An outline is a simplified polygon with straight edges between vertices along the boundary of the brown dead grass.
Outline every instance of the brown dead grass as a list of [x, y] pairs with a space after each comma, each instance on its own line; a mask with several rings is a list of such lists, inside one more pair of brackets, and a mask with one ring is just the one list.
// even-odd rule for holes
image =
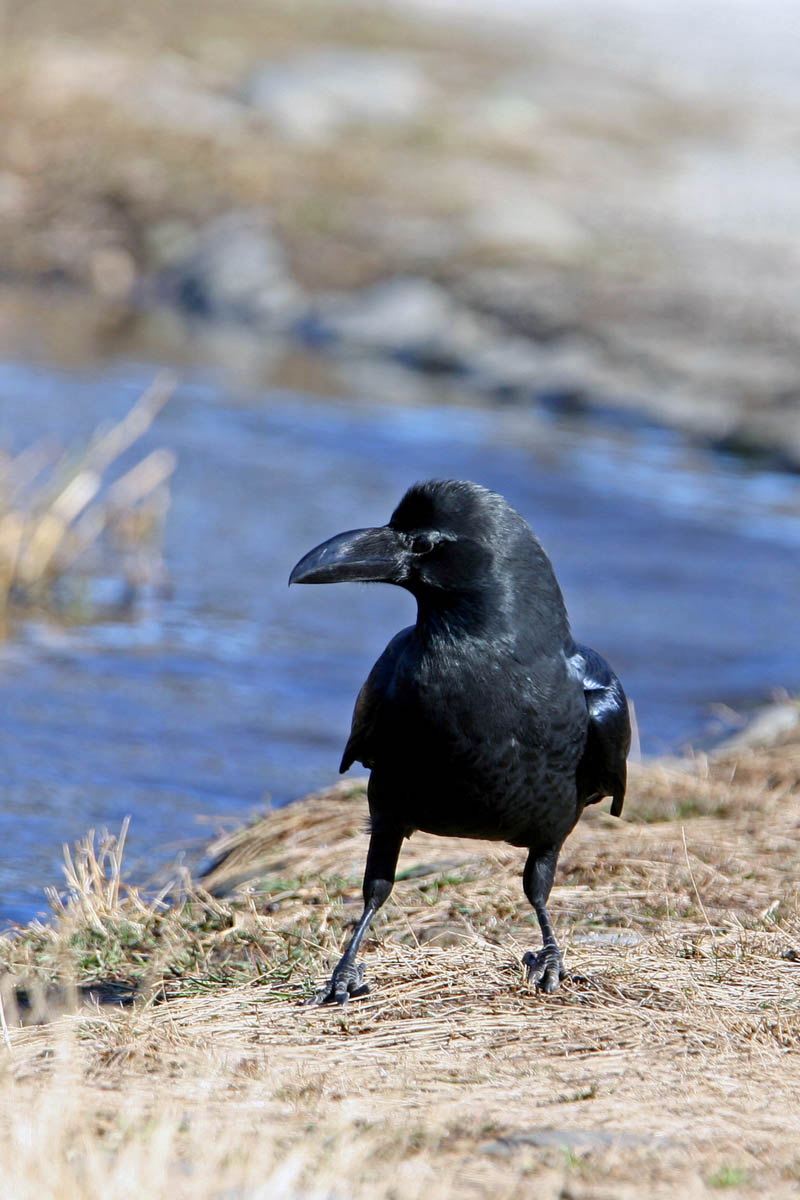
[[[7, 1028], [0, 1151], [10, 1170], [7, 1194], [293, 1197], [629, 1196], [796, 1195], [800, 1176], [800, 939], [798, 835], [800, 828], [800, 739], [795, 735], [766, 750], [741, 752], [736, 758], [636, 768], [623, 822], [589, 812], [566, 845], [551, 907], [574, 975], [552, 998], [535, 995], [523, 984], [519, 956], [539, 938], [520, 888], [521, 852], [499, 845], [415, 836], [402, 853], [402, 877], [363, 954], [374, 993], [340, 1010], [302, 1008], [298, 1003], [325, 975], [359, 909], [359, 883], [365, 849], [363, 788], [346, 783], [277, 813], [216, 848], [228, 857], [205, 882], [220, 890], [231, 877], [254, 880], [232, 901], [200, 892], [188, 902], [207, 914], [192, 926], [162, 905], [157, 942], [194, 938], [203, 948], [190, 972], [142, 973], [140, 1002], [127, 1010], [84, 1007], [42, 1025]], [[91, 922], [148, 920], [158, 906], [119, 886], [113, 851], [104, 875], [85, 846], [50, 939], [62, 948]], [[220, 986], [211, 968], [232, 938], [249, 939], [262, 956], [250, 978]], [[14, 951], [2, 946], [8, 966], [36, 958], [21, 935]], [[6, 987], [6, 1015], [13, 1018], [13, 996]]]
[[[273, 134], [264, 119], [235, 104], [250, 73], [262, 65], [320, 45], [387, 46], [420, 56], [450, 94], [468, 91], [518, 57], [514, 51], [448, 24], [446, 42], [440, 28], [380, 6], [308, 1], [301, 6], [260, 0], [239, 0], [233, 13], [199, 0], [166, 5], [149, 0], [134, 6], [99, 0], [88, 9], [77, 0], [66, 0], [47, 11], [19, 0], [7, 0], [0, 11], [0, 47], [4, 68], [0, 84], [0, 119], [9, 136], [0, 139], [0, 174], [11, 182], [0, 230], [0, 250], [7, 275], [22, 281], [62, 277], [110, 302], [128, 303], [136, 280], [164, 266], [165, 231], [176, 224], [183, 239], [207, 219], [235, 210], [269, 210], [290, 252], [294, 275], [310, 288], [355, 286], [409, 265], [395, 262], [382, 237], [369, 236], [364, 210], [402, 214], [410, 201], [426, 212], [452, 207], [452, 190], [414, 180], [430, 158], [428, 122], [439, 125], [438, 113], [391, 137], [356, 129], [330, 147], [296, 146]], [[227, 118], [203, 120], [207, 103], [222, 105]]]
[[176, 465], [174, 453], [163, 448], [153, 450], [110, 482], [121, 457], [145, 435], [174, 390], [174, 381], [165, 376], [156, 379], [120, 421], [98, 428], [83, 448], [66, 450], [50, 440], [39, 441], [13, 457], [0, 448], [0, 635], [5, 631], [6, 618], [32, 608], [67, 607], [78, 589], [65, 587], [65, 579], [75, 584], [77, 572], [93, 555], [108, 568], [110, 559], [130, 590], [162, 580], [164, 572], [161, 549], [164, 518], [170, 502], [169, 482]]

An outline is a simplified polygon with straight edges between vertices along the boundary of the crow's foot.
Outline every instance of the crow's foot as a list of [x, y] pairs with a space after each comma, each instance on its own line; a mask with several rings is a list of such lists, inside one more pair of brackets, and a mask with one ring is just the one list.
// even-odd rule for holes
[[360, 964], [342, 961], [336, 967], [329, 983], [326, 988], [316, 993], [304, 1003], [311, 1005], [335, 1004], [343, 1005], [352, 997], [359, 997], [367, 994], [370, 990], [368, 985], [363, 981], [364, 967]]
[[523, 957], [522, 962], [525, 968], [525, 978], [527, 983], [534, 983], [537, 991], [548, 993], [554, 992], [565, 975], [560, 953], [555, 946], [547, 946], [537, 953], [527, 952]]

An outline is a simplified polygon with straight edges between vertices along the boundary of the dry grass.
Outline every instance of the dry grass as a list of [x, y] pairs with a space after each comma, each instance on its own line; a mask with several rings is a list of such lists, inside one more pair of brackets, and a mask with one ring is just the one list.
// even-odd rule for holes
[[[500, 1196], [609, 1197], [797, 1194], [800, 1171], [800, 934], [797, 839], [800, 824], [800, 741], [795, 733], [773, 747], [722, 760], [637, 768], [623, 824], [597, 811], [587, 815], [566, 846], [552, 905], [574, 977], [553, 997], [536, 996], [522, 983], [519, 956], [538, 939], [519, 884], [521, 852], [502, 846], [416, 836], [403, 851], [401, 879], [364, 953], [374, 992], [339, 1012], [298, 1006], [334, 961], [357, 904], [365, 844], [363, 789], [349, 783], [267, 816], [259, 825], [216, 848], [228, 856], [205, 882], [222, 889], [225, 877], [258, 878], [238, 899], [216, 899], [202, 890], [147, 900], [120, 881], [121, 846], [88, 840], [72, 855], [67, 887], [51, 924], [30, 927], [0, 941], [6, 1023], [0, 1137], [7, 1195], [233, 1197]], [[67, 985], [100, 988], [135, 988], [139, 999], [128, 1008], [77, 1004]]]
[[[430, 155], [424, 143], [429, 119], [387, 138], [356, 130], [334, 146], [307, 150], [273, 136], [263, 120], [235, 107], [244, 82], [255, 67], [318, 45], [388, 46], [423, 55], [427, 65], [460, 95], [463, 75], [492, 74], [509, 60], [510, 52], [451, 26], [445, 46], [437, 29], [380, 7], [311, 2], [298, 6], [254, 0], [239, 0], [234, 15], [198, 0], [167, 6], [151, 0], [133, 7], [100, 0], [88, 11], [78, 0], [65, 0], [47, 13], [19, 0], [8, 0], [0, 9], [0, 44], [5, 70], [0, 86], [0, 117], [11, 133], [0, 145], [0, 170], [14, 179], [0, 229], [0, 252], [9, 272], [29, 281], [57, 272], [110, 302], [129, 300], [135, 278], [163, 265], [165, 223], [181, 224], [182, 236], [208, 218], [236, 209], [269, 208], [291, 251], [297, 277], [311, 286], [342, 287], [379, 276], [391, 268], [391, 254], [364, 230], [362, 197], [388, 198], [387, 175], [430, 207], [428, 184], [415, 186], [404, 161], [407, 149], [417, 167]], [[204, 119], [207, 105], [222, 105], [227, 118]], [[405, 203], [402, 197], [389, 201], [392, 212]]]
[[66, 451], [52, 442], [38, 442], [14, 457], [0, 451], [0, 627], [8, 614], [23, 608], [47, 606], [65, 598], [64, 582], [93, 550], [98, 555], [101, 542], [106, 553], [113, 551], [129, 586], [157, 577], [161, 570], [160, 535], [169, 499], [168, 482], [176, 464], [172, 452], [156, 448], [109, 483], [108, 477], [118, 460], [145, 434], [174, 389], [167, 377], [155, 381], [120, 422], [98, 430], [83, 449]]

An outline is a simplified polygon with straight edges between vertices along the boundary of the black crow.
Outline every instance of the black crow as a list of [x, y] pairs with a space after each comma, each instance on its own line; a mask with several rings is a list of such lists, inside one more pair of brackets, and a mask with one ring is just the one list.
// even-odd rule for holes
[[293, 569], [289, 583], [386, 582], [407, 588], [418, 602], [417, 623], [396, 635], [375, 664], [358, 697], [340, 771], [359, 761], [371, 771], [368, 790], [371, 835], [363, 885], [364, 911], [328, 986], [314, 1001], [342, 1003], [368, 990], [355, 956], [370, 922], [392, 890], [401, 843], [417, 829], [443, 835], [505, 841], [528, 850], [522, 885], [542, 927], [543, 949], [523, 956], [526, 976], [540, 991], [554, 992], [565, 972], [546, 906], [560, 849], [585, 807], [610, 794], [614, 816], [622, 813], [630, 732], [626, 698], [617, 677], [598, 653], [573, 641], [561, 592], [548, 558], [526, 521], [499, 495], [471, 482], [433, 480], [410, 487], [385, 527], [348, 531], [308, 552]]

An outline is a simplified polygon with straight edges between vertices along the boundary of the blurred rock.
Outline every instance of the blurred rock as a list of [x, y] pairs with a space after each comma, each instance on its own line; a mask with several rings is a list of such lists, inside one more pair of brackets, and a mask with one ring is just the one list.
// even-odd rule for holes
[[800, 398], [795, 395], [783, 396], [777, 389], [771, 405], [760, 407], [752, 406], [740, 414], [738, 420], [730, 423], [724, 433], [711, 439], [715, 448], [737, 457], [757, 463], [765, 460], [774, 467], [792, 470], [796, 472], [800, 469]]
[[498, 248], [507, 247], [523, 253], [533, 251], [546, 261], [571, 263], [585, 251], [589, 243], [587, 238], [575, 220], [539, 194], [534, 183], [514, 187], [504, 186], [488, 188], [475, 206], [466, 223], [466, 233], [477, 246]]
[[388, 215], [382, 213], [376, 215], [366, 212], [361, 223], [361, 231], [375, 241], [390, 260], [406, 264], [405, 269], [410, 271], [421, 270], [430, 265], [451, 259], [463, 251], [468, 242], [458, 224], [447, 218], [395, 213]]
[[148, 259], [157, 269], [173, 266], [191, 257], [197, 248], [198, 235], [188, 221], [175, 218], [168, 218], [156, 222], [146, 229], [144, 233]]
[[162, 272], [160, 283], [167, 296], [189, 313], [206, 318], [240, 322], [275, 331], [287, 328], [302, 310], [303, 299], [301, 289], [291, 277], [283, 248], [264, 217], [259, 214], [239, 212], [211, 221], [192, 237], [177, 237], [174, 244], [183, 253]]
[[37, 48], [32, 57], [30, 72], [43, 102], [53, 108], [63, 108], [83, 97], [107, 102], [137, 124], [187, 135], [224, 136], [248, 114], [242, 104], [197, 76], [197, 69], [192, 61], [176, 54], [165, 54], [145, 63], [120, 51], [96, 47], [76, 41], [49, 42]]
[[29, 185], [23, 177], [15, 172], [9, 171], [0, 171], [0, 216], [10, 220], [24, 215], [31, 199], [31, 190]]
[[311, 310], [304, 330], [310, 340], [342, 342], [358, 348], [399, 355], [409, 360], [409, 364], [424, 370], [452, 371], [465, 369], [467, 356], [487, 338], [479, 321], [469, 310], [458, 305], [443, 288], [425, 278], [408, 276], [394, 278], [350, 294], [332, 294], [320, 298]]
[[[168, 6], [139, 14], [140, 34], [129, 37], [104, 21], [74, 22], [55, 5], [49, 23], [11, 22], [4, 47], [10, 70], [0, 150], [0, 253], [6, 279], [76, 282], [104, 302], [148, 299], [138, 272], [149, 271], [174, 306], [228, 324], [231, 335], [289, 330], [328, 348], [351, 373], [393, 366], [393, 387], [429, 389], [431, 381], [526, 405], [533, 392], [610, 396], [727, 453], [761, 464], [800, 470], [798, 270], [800, 161], [795, 158], [798, 51], [784, 4], [761, 54], [748, 53], [750, 37], [766, 31], [761, 11], [743, 26], [705, 21], [708, 54], [680, 15], [626, 3], [619, 24], [604, 17], [612, 4], [538, 7], [523, 37], [492, 8], [485, 31], [465, 38], [454, 22], [375, 25], [365, 9], [332, 26], [324, 5], [245, 13], [221, 35], [214, 10], [192, 8], [190, 42], [175, 38]], [[238, 215], [263, 202], [281, 214], [295, 272], [320, 300], [304, 299], [266, 222]], [[350, 294], [368, 280], [403, 278]], [[234, 215], [204, 227], [210, 211]]]
[[41, 95], [48, 103], [62, 108], [76, 97], [93, 96], [110, 97], [128, 86], [134, 74], [134, 67], [124, 51], [104, 47], [73, 39], [48, 39], [40, 45], [33, 45], [29, 67], [31, 80], [41, 88]]
[[378, 397], [388, 405], [397, 404], [407, 407], [441, 406], [445, 404], [464, 404], [464, 389], [462, 377], [442, 378], [411, 370], [395, 358], [367, 353], [362, 354], [354, 353], [328, 358], [339, 385], [337, 390], [345, 395], [372, 402]]
[[238, 102], [204, 87], [195, 85], [189, 80], [157, 76], [140, 86], [131, 86], [124, 98], [128, 101], [129, 110], [142, 124], [160, 129], [167, 129], [182, 135], [220, 137], [228, 136], [241, 125], [247, 110]]
[[418, 119], [433, 100], [433, 90], [417, 63], [405, 54], [362, 50], [348, 47], [328, 47], [263, 67], [252, 76], [244, 90], [245, 101], [266, 115], [280, 134], [291, 140], [312, 143], [323, 143], [349, 125], [369, 125], [382, 127], [406, 124]]
[[505, 337], [499, 334], [494, 339], [478, 349], [470, 358], [471, 383], [477, 390], [499, 393], [507, 392], [515, 394], [521, 392], [531, 393], [545, 382], [552, 380], [552, 356], [546, 349], [527, 339], [519, 337]]
[[137, 269], [133, 257], [123, 247], [117, 246], [97, 247], [90, 253], [88, 265], [90, 281], [95, 292], [107, 300], [123, 300], [132, 293], [137, 279]]
[[529, 151], [534, 139], [539, 134], [545, 119], [543, 107], [516, 89], [503, 86], [470, 98], [469, 102], [464, 107], [463, 119], [468, 122], [476, 137], [484, 138], [491, 142], [518, 148]]

